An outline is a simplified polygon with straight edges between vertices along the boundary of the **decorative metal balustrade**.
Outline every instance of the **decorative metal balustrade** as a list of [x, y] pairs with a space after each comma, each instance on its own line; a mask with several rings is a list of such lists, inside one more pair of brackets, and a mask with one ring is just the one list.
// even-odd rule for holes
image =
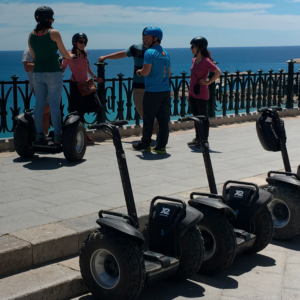
[[[243, 72], [237, 71], [233, 73], [224, 72], [217, 81], [209, 86], [210, 95], [209, 104], [209, 116], [214, 117], [217, 115], [237, 114], [241, 112], [248, 113], [261, 107], [270, 106], [279, 106], [289, 108], [300, 107], [299, 97], [300, 89], [300, 83], [299, 72], [294, 72], [294, 60], [288, 62], [288, 73], [280, 69], [277, 73], [270, 69], [267, 73], [260, 70], [256, 73], [251, 71]], [[133, 91], [132, 86], [132, 78], [124, 78], [123, 74], [118, 74], [116, 78], [105, 79], [105, 63], [96, 63], [98, 70], [98, 76], [104, 79], [103, 83], [98, 85], [98, 92], [104, 108], [100, 112], [89, 117], [87, 123], [97, 123], [125, 119], [139, 126], [141, 120], [138, 113], [136, 112], [132, 98]], [[0, 138], [6, 133], [12, 133], [16, 124], [15, 117], [25, 109], [33, 108], [34, 103], [32, 95], [30, 91], [28, 81], [18, 81], [18, 76], [12, 76], [10, 81], [0, 81]], [[182, 72], [180, 76], [172, 76], [170, 79], [171, 95], [170, 108], [170, 118], [183, 116], [191, 114], [188, 102], [189, 77], [186, 72]], [[62, 114], [66, 114], [67, 110], [69, 94], [69, 80], [64, 80], [64, 88], [62, 98]], [[210, 78], [214, 75], [210, 73]]]

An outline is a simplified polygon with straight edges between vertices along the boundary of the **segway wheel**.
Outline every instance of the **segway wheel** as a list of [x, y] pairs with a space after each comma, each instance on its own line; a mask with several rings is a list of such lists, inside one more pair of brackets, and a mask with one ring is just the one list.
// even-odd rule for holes
[[244, 252], [247, 254], [253, 254], [259, 252], [269, 245], [268, 244], [271, 242], [273, 235], [273, 221], [271, 213], [266, 205], [261, 210], [254, 218], [254, 234], [256, 235], [256, 239], [252, 247], [246, 251]]
[[289, 240], [297, 236], [300, 232], [300, 194], [298, 189], [292, 186], [288, 186], [280, 183], [276, 183], [268, 186], [264, 189], [269, 192], [274, 196], [273, 200], [267, 205], [272, 215], [274, 222], [274, 234], [273, 238], [279, 240]]
[[178, 246], [179, 260], [179, 267], [174, 275], [169, 279], [176, 281], [181, 281], [191, 277], [197, 272], [200, 267], [203, 260], [203, 256], [204, 250], [203, 240], [200, 232], [196, 226], [192, 226], [182, 237], [179, 242]]
[[81, 161], [85, 153], [87, 144], [87, 137], [86, 130], [83, 123], [78, 121], [76, 122], [71, 124], [67, 126], [64, 130], [63, 135], [63, 139], [62, 143], [63, 147], [63, 151], [66, 159], [71, 162], [76, 162]]
[[18, 122], [14, 131], [14, 143], [15, 149], [19, 156], [23, 158], [29, 158], [33, 156], [35, 152], [33, 149], [29, 139], [29, 134], [28, 130], [25, 125], [24, 125], [19, 122], [19, 124]]
[[234, 231], [232, 226], [226, 218], [219, 212], [214, 209], [203, 206], [202, 205], [200, 209], [204, 216], [202, 220], [198, 224], [198, 228], [200, 229], [204, 242], [204, 257], [203, 262], [198, 272], [199, 274], [203, 274], [208, 275], [216, 274], [229, 267], [233, 261], [235, 256], [236, 248], [236, 240]]
[[81, 275], [85, 284], [96, 300], [113, 300], [118, 299], [131, 300], [135, 299], [144, 285], [146, 276], [144, 259], [142, 253], [133, 238], [114, 230], [104, 227], [90, 234], [85, 241], [79, 254]]

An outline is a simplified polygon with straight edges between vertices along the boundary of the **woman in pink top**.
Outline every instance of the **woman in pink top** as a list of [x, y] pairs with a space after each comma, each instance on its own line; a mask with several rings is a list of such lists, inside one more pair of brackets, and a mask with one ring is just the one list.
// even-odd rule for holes
[[[196, 37], [190, 42], [191, 46], [191, 50], [194, 57], [192, 60], [191, 75], [189, 91], [189, 102], [192, 112], [194, 116], [201, 115], [206, 116], [206, 120], [203, 123], [205, 131], [205, 139], [208, 144], [209, 128], [209, 120], [207, 112], [208, 108], [209, 92], [208, 85], [215, 81], [221, 74], [220, 69], [214, 64], [209, 51], [207, 49], [208, 44], [207, 40], [203, 37]], [[187, 144], [190, 146], [195, 145], [196, 147], [200, 147], [200, 141], [199, 137], [196, 131], [196, 137], [192, 141]], [[207, 80], [209, 72], [214, 72], [213, 76], [208, 82]]]
[[[85, 82], [88, 78], [88, 72], [98, 83], [102, 82], [102, 78], [96, 77], [90, 67], [87, 57], [87, 51], [85, 50], [88, 40], [87, 36], [83, 33], [78, 33], [73, 36], [72, 40], [73, 48], [69, 53], [72, 53], [76, 55], [78, 59], [68, 60], [64, 60], [62, 64], [63, 72], [67, 68], [68, 64], [72, 73], [70, 81], [70, 93], [68, 111], [70, 112], [77, 111], [80, 117], [81, 122], [85, 123], [84, 116], [85, 113], [95, 112], [101, 109], [102, 106], [98, 96], [97, 92], [86, 96], [81, 96], [81, 95], [78, 89], [77, 83]], [[94, 143], [94, 140], [87, 134], [87, 143]]]

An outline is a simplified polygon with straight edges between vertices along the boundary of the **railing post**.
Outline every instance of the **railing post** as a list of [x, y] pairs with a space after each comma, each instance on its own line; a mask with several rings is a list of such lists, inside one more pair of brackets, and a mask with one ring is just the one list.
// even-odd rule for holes
[[94, 64], [97, 66], [97, 77], [102, 78], [103, 80], [101, 84], [100, 82], [97, 86], [98, 94], [102, 105], [102, 109], [97, 113], [96, 122], [99, 123], [105, 123], [106, 119], [106, 100], [105, 81], [105, 65], [107, 65], [107, 63], [103, 62], [98, 62]]
[[293, 101], [294, 91], [293, 87], [294, 73], [294, 65], [295, 61], [291, 59], [292, 60], [287, 61], [288, 65], [288, 80], [287, 93], [287, 97], [286, 108], [293, 108]]
[[[215, 93], [216, 83], [214, 82], [208, 86], [209, 90], [209, 94], [208, 109], [208, 116], [211, 117], [215, 117], [216, 101]], [[210, 80], [214, 75], [215, 74], [214, 72], [210, 72], [209, 77]], [[214, 62], [215, 65], [219, 64], [216, 62]]]
[[180, 74], [182, 74], [182, 78], [181, 93], [182, 97], [181, 95], [181, 102], [180, 106], [181, 106], [180, 112], [180, 116], [183, 117], [185, 116], [186, 97], [185, 92], [185, 88], [186, 74], [188, 74], [184, 71]]
[[15, 75], [10, 78], [13, 80], [13, 99], [14, 105], [12, 117], [13, 123], [13, 129], [15, 128], [17, 121], [16, 122], [15, 118], [18, 114], [19, 116], [20, 108], [18, 108], [18, 104], [17, 89], [17, 81], [19, 77]]
[[124, 118], [124, 112], [123, 89], [123, 80], [124, 74], [120, 73], [116, 75], [120, 78], [118, 78], [119, 88], [119, 92], [118, 103], [117, 101], [118, 106], [117, 111], [118, 111], [117, 116], [117, 120], [123, 120]]

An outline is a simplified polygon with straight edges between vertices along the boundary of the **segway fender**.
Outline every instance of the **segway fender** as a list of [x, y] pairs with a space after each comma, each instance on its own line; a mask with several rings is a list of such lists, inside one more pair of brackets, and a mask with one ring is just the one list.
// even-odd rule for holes
[[256, 201], [253, 207], [253, 217], [255, 217], [261, 210], [261, 209], [269, 203], [270, 203], [273, 198], [273, 195], [267, 191], [263, 190], [264, 189], [259, 189], [259, 197]]
[[203, 214], [198, 210], [190, 206], [187, 206], [186, 208], [186, 212], [180, 222], [179, 220], [178, 227], [178, 235], [179, 239], [187, 232], [189, 228], [196, 225], [203, 217]]
[[201, 211], [201, 206], [207, 206], [215, 209], [218, 210], [227, 217], [227, 218], [231, 223], [235, 220], [236, 216], [234, 210], [227, 205], [222, 202], [219, 201], [219, 200], [211, 198], [198, 197], [194, 199], [191, 199], [188, 201], [189, 205]]
[[298, 187], [300, 187], [300, 181], [294, 177], [293, 176], [281, 175], [275, 175], [270, 177], [269, 177], [265, 180], [270, 184], [275, 184], [279, 182], [284, 183]]
[[65, 127], [74, 123], [78, 121], [80, 118], [78, 115], [72, 115], [64, 121], [62, 128], [66, 128]]
[[96, 221], [98, 225], [102, 226], [103, 227], [109, 227], [114, 229], [117, 231], [122, 232], [127, 235], [134, 237], [138, 242], [138, 246], [142, 246], [145, 240], [144, 241], [144, 236], [135, 228], [131, 225], [127, 223], [120, 219], [110, 218], [106, 217], [104, 218], [100, 218]]
[[15, 120], [22, 123], [23, 124], [27, 127], [28, 130], [29, 128], [29, 122], [25, 117], [25, 113], [23, 113], [15, 117]]

